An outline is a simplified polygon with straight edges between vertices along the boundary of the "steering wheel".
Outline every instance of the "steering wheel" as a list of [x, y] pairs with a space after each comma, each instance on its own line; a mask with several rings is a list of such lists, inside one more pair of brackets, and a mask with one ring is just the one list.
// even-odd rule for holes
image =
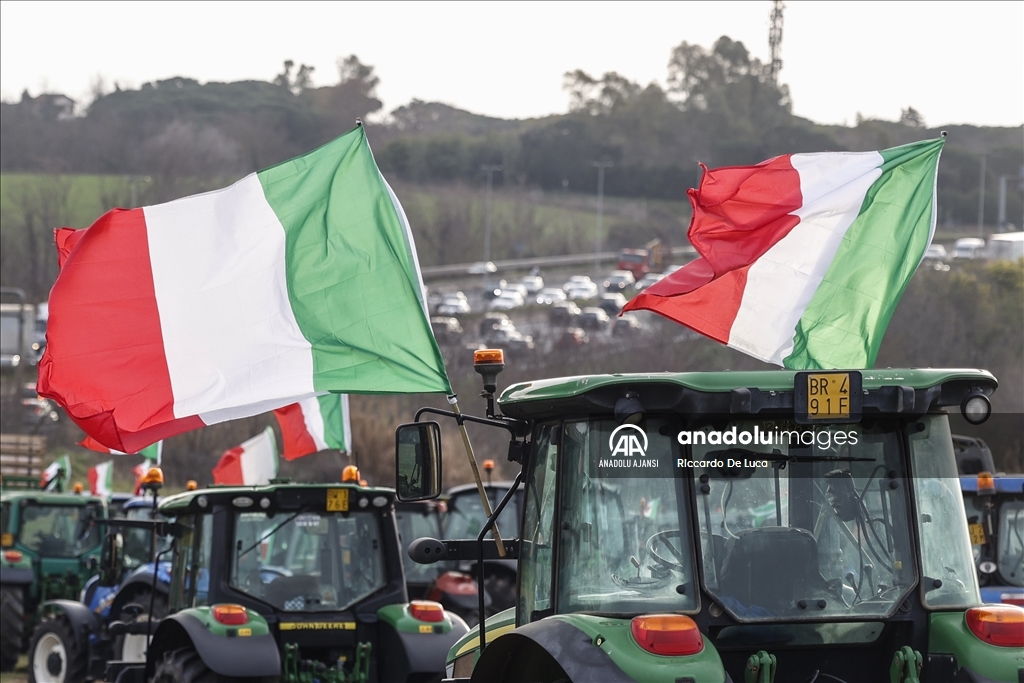
[[[680, 529], [671, 529], [655, 533], [648, 538], [645, 544], [645, 552], [658, 564], [667, 569], [683, 574], [687, 571], [685, 559], [677, 546], [668, 539], [673, 536], [681, 540]], [[658, 543], [668, 548], [675, 560], [666, 557], [658, 553], [655, 549]]]

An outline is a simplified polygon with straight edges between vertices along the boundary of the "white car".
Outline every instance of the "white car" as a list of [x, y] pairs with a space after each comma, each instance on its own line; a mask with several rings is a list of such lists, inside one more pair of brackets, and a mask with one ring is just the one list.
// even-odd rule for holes
[[550, 305], [567, 299], [566, 292], [559, 288], [547, 287], [541, 290], [537, 295], [536, 300], [538, 304], [546, 305]]
[[641, 291], [662, 280], [665, 276], [664, 274], [652, 273], [646, 273], [634, 286], [635, 290]]
[[955, 259], [972, 259], [979, 258], [983, 255], [985, 247], [985, 241], [980, 238], [961, 238], [956, 240], [952, 254]]
[[589, 276], [578, 276], [572, 276], [563, 284], [562, 289], [567, 292], [571, 289], [583, 286], [588, 286], [593, 283]]
[[489, 310], [508, 310], [521, 307], [525, 305], [524, 297], [517, 291], [504, 291], [495, 298], [489, 305]]
[[487, 261], [489, 262], [479, 262], [471, 265], [468, 270], [468, 274], [487, 274], [494, 273], [498, 270], [496, 266], [493, 262]]
[[596, 298], [599, 291], [596, 283], [591, 281], [586, 283], [576, 283], [566, 291], [566, 295], [568, 300], [584, 300]]
[[525, 287], [528, 295], [535, 295], [544, 288], [544, 280], [539, 276], [524, 276], [519, 283]]
[[664, 269], [662, 275], [666, 276], [670, 275], [683, 267], [683, 265], [675, 264], [669, 266]]
[[439, 316], [455, 316], [467, 314], [471, 312], [470, 304], [464, 295], [461, 296], [449, 295], [443, 299], [442, 303], [438, 306], [436, 311]]

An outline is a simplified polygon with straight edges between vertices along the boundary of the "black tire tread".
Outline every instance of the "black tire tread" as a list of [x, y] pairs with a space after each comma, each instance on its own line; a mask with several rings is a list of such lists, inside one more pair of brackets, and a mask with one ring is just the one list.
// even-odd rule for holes
[[14, 669], [22, 648], [24, 625], [24, 592], [20, 586], [1, 586], [0, 591], [0, 671], [6, 672]]
[[205, 664], [193, 647], [185, 647], [164, 653], [162, 660], [157, 663], [154, 673], [153, 683], [215, 683], [220, 679]]
[[78, 642], [73, 629], [68, 621], [62, 614], [52, 614], [44, 619], [37, 627], [33, 634], [29, 654], [28, 677], [29, 683], [35, 683], [34, 671], [32, 661], [37, 643], [43, 634], [50, 632], [57, 634], [63, 641], [67, 655], [67, 661], [65, 665], [65, 682], [70, 683], [77, 683], [85, 680], [88, 666], [88, 650], [84, 643]]

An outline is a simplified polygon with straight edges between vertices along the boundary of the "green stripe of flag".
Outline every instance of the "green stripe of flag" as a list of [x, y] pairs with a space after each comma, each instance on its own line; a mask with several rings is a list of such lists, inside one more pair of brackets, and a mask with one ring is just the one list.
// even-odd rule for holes
[[441, 354], [429, 326], [412, 239], [372, 156], [362, 126], [349, 133], [300, 158], [279, 164], [258, 174], [267, 200], [285, 229], [288, 298], [303, 335], [312, 345], [315, 390], [357, 393], [451, 392]]
[[834, 259], [796, 327], [793, 352], [784, 359], [784, 367], [795, 369], [837, 368], [868, 368], [873, 366], [884, 334], [900, 298], [931, 240], [936, 220], [935, 189], [937, 166], [945, 139], [941, 138], [881, 151], [883, 162], [881, 175], [868, 191], [859, 214], [849, 229]]

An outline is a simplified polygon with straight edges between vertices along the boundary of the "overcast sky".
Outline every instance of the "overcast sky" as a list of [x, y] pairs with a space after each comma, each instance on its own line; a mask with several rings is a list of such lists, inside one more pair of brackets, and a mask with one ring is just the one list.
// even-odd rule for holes
[[[180, 74], [203, 81], [271, 80], [286, 59], [315, 66], [314, 81], [319, 86], [337, 82], [336, 58], [353, 53], [376, 69], [381, 81], [378, 93], [388, 111], [414, 98], [448, 103], [477, 113], [519, 118], [566, 112], [568, 99], [561, 87], [563, 73], [580, 67], [594, 75], [613, 70], [642, 84], [665, 81], [670, 50], [683, 41], [709, 46], [723, 34], [742, 41], [756, 58], [767, 60], [770, 1], [747, 2], [497, 3], [316, 3], [0, 2], [0, 90], [5, 101], [17, 99], [25, 88], [35, 95], [47, 89], [86, 100], [90, 82], [99, 75], [128, 87]], [[858, 111], [865, 117], [896, 119], [903, 107], [915, 106], [930, 125], [961, 123], [1016, 126], [1024, 121], [1024, 2], [875, 3], [788, 2], [785, 11], [781, 80], [791, 87], [794, 113], [822, 123], [854, 124]]]

